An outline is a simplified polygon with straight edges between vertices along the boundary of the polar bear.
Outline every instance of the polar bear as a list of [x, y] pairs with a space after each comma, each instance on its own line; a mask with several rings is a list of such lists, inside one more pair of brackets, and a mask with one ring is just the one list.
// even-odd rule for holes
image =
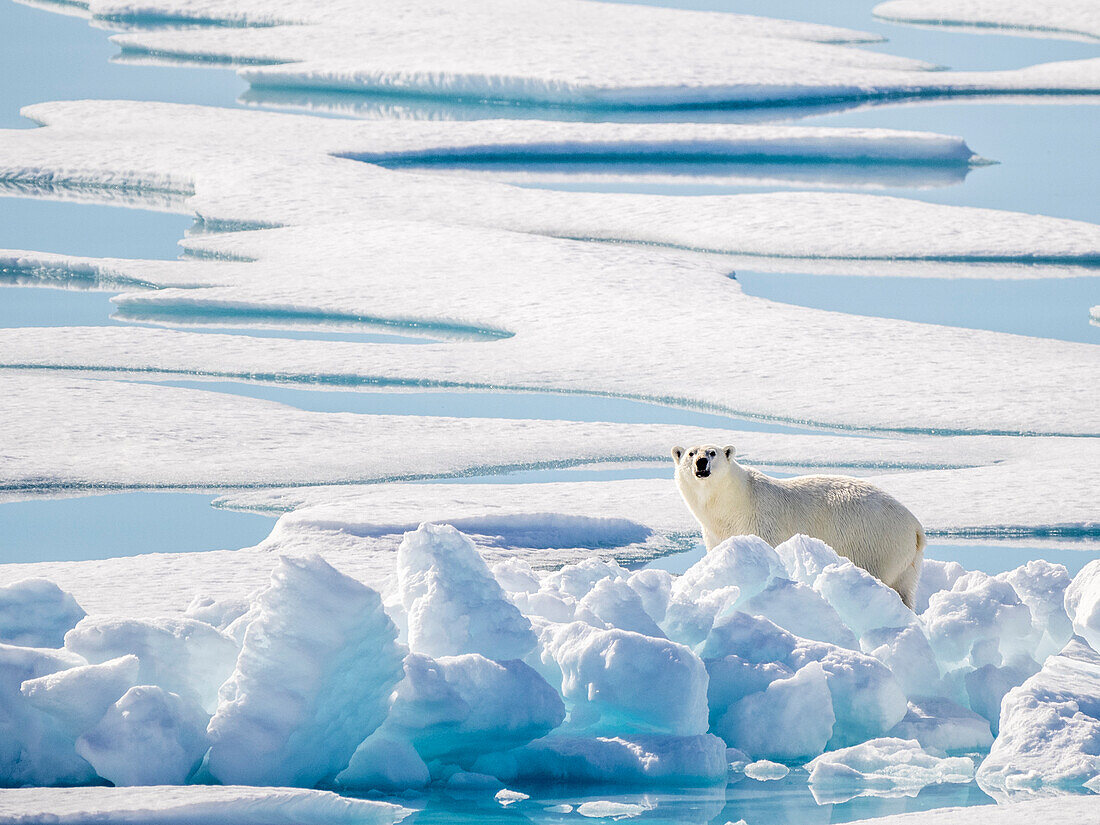
[[898, 592], [907, 608], [913, 608], [926, 542], [922, 526], [913, 514], [893, 497], [866, 481], [842, 476], [810, 475], [778, 480], [736, 462], [733, 448], [704, 445], [685, 450], [675, 446], [671, 453], [676, 466], [675, 481], [686, 503], [701, 526], [708, 552], [730, 536], [753, 534], [775, 546], [799, 533], [818, 538]]

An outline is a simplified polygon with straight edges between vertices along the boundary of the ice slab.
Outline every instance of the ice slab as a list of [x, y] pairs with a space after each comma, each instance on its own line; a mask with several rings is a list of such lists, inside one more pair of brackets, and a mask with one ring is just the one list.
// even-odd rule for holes
[[753, 779], [760, 781], [768, 781], [781, 779], [789, 774], [790, 770], [786, 765], [766, 760], [758, 760], [745, 766], [744, 771], [745, 775]]
[[649, 160], [663, 162], [698, 163], [787, 161], [834, 163], [914, 163], [966, 165], [978, 159], [961, 137], [913, 131], [743, 124], [596, 123], [528, 120], [488, 120], [441, 123], [430, 121], [378, 121], [363, 129], [360, 147], [341, 156], [379, 165], [440, 165], [521, 162], [525, 167], [534, 164], [600, 162], [608, 165]]
[[873, 12], [875, 16], [900, 22], [1010, 29], [1015, 34], [1041, 36], [1077, 35], [1091, 40], [1100, 38], [1100, 10], [1089, 0], [1000, 0], [994, 3], [989, 0], [890, 0], [874, 7]]
[[129, 689], [105, 714], [99, 722], [76, 741], [75, 751], [91, 764], [98, 775], [118, 786], [183, 785], [208, 749], [206, 731], [209, 715], [193, 702], [156, 686], [138, 686]]
[[[304, 23], [246, 28], [207, 28], [181, 32], [139, 32], [115, 37], [129, 55], [253, 64], [240, 72], [253, 86], [398, 93], [463, 99], [592, 106], [689, 106], [963, 91], [1044, 88], [1044, 74], [999, 72], [929, 73], [929, 64], [815, 41], [853, 41], [867, 36], [796, 23], [740, 16], [618, 6], [561, 0], [548, 4], [491, 2], [458, 12], [440, 3], [390, 3], [366, 13], [345, 3], [308, 7], [282, 2], [260, 2], [241, 7], [183, 0], [168, 0], [162, 4], [93, 3], [93, 14], [130, 17], [137, 12], [177, 18], [230, 20], [236, 23]], [[1048, 89], [1075, 88], [1081, 80], [1066, 72]]]
[[869, 825], [981, 825], [1032, 825], [1037, 821], [1052, 825], [1076, 825], [1081, 822], [1086, 822], [1100, 814], [1100, 798], [1084, 796], [1062, 796], [1054, 798], [1021, 801], [1011, 805], [983, 805], [968, 807], [954, 807], [928, 811], [898, 814], [864, 820]]
[[1088, 563], [1074, 578], [1065, 591], [1064, 600], [1065, 610], [1072, 622], [1074, 632], [1080, 635], [1095, 649], [1100, 649], [1100, 560], [1093, 560]]
[[[641, 242], [727, 252], [856, 258], [909, 258], [1079, 263], [1100, 257], [1100, 229], [1085, 223], [860, 195], [793, 193], [695, 198], [548, 192], [395, 171], [334, 157], [377, 142], [367, 125], [263, 113], [125, 103], [84, 102], [34, 107], [33, 114], [51, 125], [6, 139], [0, 164], [10, 175], [144, 187], [168, 180], [199, 189], [191, 204], [212, 222], [300, 225], [191, 240], [188, 248], [223, 260], [141, 263], [7, 254], [11, 266], [57, 266], [141, 279], [170, 289], [132, 293], [120, 298], [120, 312], [182, 320], [229, 312], [261, 319], [310, 316], [319, 323], [368, 318], [409, 329], [459, 329], [499, 339], [396, 352], [335, 342], [279, 342], [130, 329], [5, 331], [0, 337], [7, 364], [181, 371], [350, 383], [366, 381], [617, 393], [848, 426], [1047, 432], [1087, 431], [1093, 405], [1089, 388], [1066, 394], [1062, 374], [1091, 368], [1091, 347], [870, 318], [853, 318], [755, 299], [739, 291], [723, 258], [553, 239], [545, 235]], [[683, 336], [668, 320], [668, 305], [710, 305], [740, 322]], [[599, 307], [620, 306], [636, 321], [614, 337], [593, 334], [607, 322]], [[504, 301], [517, 259], [525, 261], [531, 302]], [[728, 382], [711, 381], [708, 352], [729, 352]], [[277, 149], [258, 157], [250, 143], [257, 130], [282, 135]], [[301, 281], [302, 267], [340, 269], [345, 278]], [[760, 376], [780, 371], [808, 392], [786, 392]], [[581, 342], [614, 348], [615, 357], [593, 364]], [[847, 357], [864, 365], [860, 377], [836, 365]], [[938, 400], [911, 391], [914, 384], [940, 387]], [[828, 359], [818, 345], [824, 337], [836, 343]], [[1065, 400], [1053, 411], [1041, 400], [1056, 395]], [[964, 374], [956, 368], [960, 360], [975, 366]], [[220, 151], [208, 151], [215, 131]], [[569, 336], [578, 347], [559, 346]]]
[[[617, 629], [601, 630], [580, 622], [547, 627], [540, 640], [542, 664], [548, 672], [562, 674], [557, 681], [568, 712], [565, 730], [599, 736], [663, 734], [674, 736], [698, 736], [707, 732], [707, 674], [702, 661], [688, 648], [668, 640]], [[647, 689], [639, 692], [638, 686], [645, 684]]]
[[1082, 786], [1100, 773], [1100, 655], [1079, 638], [1075, 638], [1058, 654], [1047, 659], [1040, 671], [1007, 694], [1002, 703], [999, 735], [977, 773], [978, 784], [997, 799], [1008, 799], [1057, 793], [1082, 792]]
[[651, 786], [655, 784], [710, 785], [724, 780], [727, 773], [725, 742], [711, 734], [690, 736], [654, 735], [627, 735], [611, 737], [576, 738], [555, 734], [538, 740], [522, 748], [483, 757], [477, 765], [509, 782], [544, 782], [548, 780], [569, 783], [606, 783], [624, 785]]
[[[314, 556], [281, 557], [269, 587], [222, 633], [196, 620], [83, 619], [66, 643], [96, 661], [123, 654], [93, 666], [71, 652], [0, 646], [0, 690], [12, 698], [5, 725], [27, 757], [0, 764], [12, 776], [48, 777], [40, 781], [91, 781], [94, 770], [114, 783], [218, 780], [308, 784], [333, 781], [349, 789], [397, 791], [448, 778], [455, 769], [494, 777], [502, 783], [545, 781], [714, 783], [726, 778], [729, 762], [752, 758], [797, 762], [840, 747], [818, 783], [830, 793], [910, 792], [971, 762], [941, 758], [940, 752], [987, 745], [990, 725], [951, 700], [927, 697], [906, 702], [907, 655], [930, 653], [906, 640], [925, 631], [916, 616], [901, 628], [865, 588], [829, 584], [848, 564], [826, 563], [833, 551], [802, 538], [780, 553], [753, 537], [734, 537], [677, 579], [653, 570], [631, 574], [618, 564], [591, 559], [540, 576], [517, 558], [499, 566], [512, 590], [502, 588], [471, 541], [453, 528], [426, 525], [408, 534], [398, 555], [398, 583], [384, 607], [378, 593]], [[971, 671], [950, 683], [969, 696], [972, 709], [995, 721], [1001, 696], [1039, 668], [1023, 654], [1004, 665], [984, 636], [999, 629], [996, 611], [1007, 606], [1028, 619], [1010, 643], [1029, 651], [1058, 615], [1053, 603], [1065, 579], [1053, 567], [1032, 563], [1000, 579], [969, 573], [930, 600], [942, 623], [979, 626], [980, 645], [959, 631]], [[843, 606], [844, 627], [875, 655], [797, 636], [767, 619], [736, 610], [769, 590], [790, 568]], [[184, 684], [169, 668], [227, 648], [235, 653], [237, 627], [243, 627], [243, 645], [212, 721], [193, 700], [158, 687], [129, 686], [135, 679]], [[503, 662], [473, 652], [455, 656], [406, 655], [391, 615], [418, 646], [424, 610], [454, 626], [446, 635], [430, 628], [446, 650], [478, 646]], [[682, 603], [715, 611], [691, 633], [703, 636], [693, 649], [673, 639], [683, 638]], [[199, 659], [187, 693], [200, 696], [225, 678]], [[226, 600], [226, 612], [204, 598], [199, 607], [222, 624], [240, 610], [239, 600]], [[660, 618], [671, 639], [630, 630], [642, 616]], [[1070, 745], [1089, 754], [1089, 728], [1075, 715]], [[1091, 713], [1087, 692], [1075, 683], [1073, 712]], [[272, 554], [242, 550], [231, 575], [239, 576], [240, 561], [272, 560]], [[879, 738], [891, 732], [924, 741], [937, 753], [924, 755], [918, 742]], [[1002, 741], [1020, 726], [1044, 727], [1005, 716]], [[136, 736], [141, 721], [157, 720], [155, 736]], [[542, 600], [555, 600], [562, 615], [549, 615]], [[962, 598], [961, 607], [947, 610], [944, 597]], [[629, 611], [621, 606], [626, 592], [636, 594]], [[1015, 587], [1036, 607], [1033, 618]]]
[[[139, 657], [138, 684], [158, 686], [179, 694], [213, 712], [218, 702], [218, 689], [232, 671], [238, 654], [238, 646], [232, 638], [202, 622], [183, 618], [134, 619], [97, 615], [84, 618], [65, 638], [66, 649], [81, 656], [92, 664], [101, 664], [133, 653]], [[148, 587], [149, 579], [134, 583], [134, 587]]]
[[377, 592], [340, 573], [317, 556], [298, 558], [282, 557], [272, 574], [270, 587], [259, 596], [257, 616], [249, 623], [235, 671], [221, 688], [219, 705], [209, 725], [210, 749], [203, 768], [224, 783], [284, 785], [310, 787], [345, 768], [356, 747], [382, 723], [387, 713], [390, 693], [401, 677], [402, 650], [396, 643], [397, 630], [383, 608]]
[[837, 802], [861, 795], [915, 795], [923, 786], [943, 783], [968, 784], [974, 776], [974, 762], [967, 757], [938, 757], [923, 751], [918, 741], [881, 737], [847, 748], [823, 754], [809, 763], [811, 788], [818, 803]]
[[25, 579], [0, 588], [0, 642], [29, 647], [63, 647], [65, 633], [74, 627], [86, 614], [73, 597], [48, 580], [38, 579]]
[[558, 693], [534, 669], [520, 661], [495, 662], [477, 654], [436, 659], [413, 653], [404, 660], [405, 677], [393, 695], [388, 716], [380, 728], [358, 746], [347, 767], [336, 778], [341, 787], [361, 789], [416, 786], [417, 782], [401, 782], [395, 771], [417, 778], [418, 767], [427, 777], [426, 761], [469, 767], [483, 754], [520, 747], [560, 726], [566, 712]]
[[342, 797], [330, 792], [281, 788], [251, 788], [232, 786], [154, 786], [118, 788], [31, 788], [7, 790], [0, 794], [0, 818], [15, 825], [74, 825], [91, 822], [125, 823], [129, 825], [203, 823], [222, 825], [272, 825], [276, 823], [299, 823], [303, 825], [395, 825], [411, 812], [407, 809], [388, 803]]
[[397, 552], [397, 588], [407, 617], [409, 646], [413, 651], [435, 656], [445, 656], [475, 653], [500, 661], [522, 659], [536, 646], [536, 638], [530, 623], [508, 599], [470, 539], [450, 525], [425, 524], [405, 536]]
[[914, 702], [910, 702], [908, 714], [889, 733], [892, 738], [917, 741], [922, 748], [936, 754], [961, 754], [987, 751], [993, 742], [993, 738], [988, 720], [947, 699], [930, 697], [923, 697]]

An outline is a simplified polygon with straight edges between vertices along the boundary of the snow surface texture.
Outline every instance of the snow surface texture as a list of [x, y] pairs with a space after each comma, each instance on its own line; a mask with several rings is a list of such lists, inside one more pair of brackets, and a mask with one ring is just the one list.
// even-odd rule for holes
[[[842, 425], [938, 431], [1092, 433], [1095, 392], [1087, 383], [1068, 393], [1062, 375], [1093, 368], [1090, 346], [823, 312], [745, 296], [728, 276], [737, 259], [563, 239], [619, 240], [745, 254], [854, 259], [872, 258], [998, 261], [1021, 274], [1067, 274], [1061, 267], [1100, 257], [1100, 228], [1079, 222], [862, 195], [819, 193], [780, 193], [691, 198], [558, 192], [425, 175], [332, 157], [383, 146], [372, 124], [149, 103], [87, 102], [43, 105], [26, 110], [48, 128], [14, 131], [2, 142], [0, 168], [6, 178], [195, 191], [188, 205], [214, 224], [283, 224], [280, 230], [204, 235], [185, 242], [204, 259], [141, 263], [7, 253], [5, 265], [164, 287], [119, 297], [121, 317], [174, 324], [244, 323], [375, 324], [422, 334], [468, 338], [422, 347], [205, 335], [144, 328], [16, 329], [0, 332], [3, 365], [155, 370], [357, 386], [371, 382], [542, 389], [624, 394], [759, 415]], [[669, 321], [668, 306], [706, 305], [739, 323], [697, 327], [690, 337]], [[501, 301], [515, 281], [515, 260], [522, 260], [530, 301]], [[632, 319], [612, 336], [602, 335], [608, 304]], [[714, 382], [708, 353], [727, 353], [723, 382]], [[272, 134], [270, 152], [254, 153], [255, 133]], [[865, 147], [908, 139], [870, 135], [856, 141]], [[341, 271], [342, 278], [302, 280], [305, 271]], [[534, 137], [516, 127], [515, 146]], [[597, 346], [609, 354], [604, 360], [586, 357]], [[1063, 401], [1053, 410], [1041, 400], [1056, 395]], [[936, 387], [935, 393], [914, 393], [913, 386]], [[762, 376], [786, 375], [782, 387]], [[859, 361], [860, 373], [840, 366]]]
[[388, 803], [347, 798], [323, 791], [279, 788], [253, 788], [226, 786], [175, 787], [154, 786], [137, 788], [112, 788], [30, 789], [6, 790], [0, 793], [0, 820], [13, 825], [83, 825], [96, 822], [124, 823], [130, 825], [157, 823], [172, 825], [207, 823], [222, 825], [327, 825], [334, 823], [350, 825], [393, 825], [407, 816], [411, 811]]
[[1100, 655], [1080, 639], [1075, 639], [1059, 654], [1048, 658], [1039, 672], [1007, 693], [1001, 707], [1000, 733], [977, 775], [980, 786], [996, 798], [1046, 791], [1068, 790], [1077, 791], [1100, 774]]
[[525, 103], [639, 107], [874, 97], [952, 92], [1085, 90], [1097, 86], [1095, 63], [1049, 64], [1013, 72], [929, 72], [927, 63], [832, 44], [873, 39], [868, 35], [814, 25], [725, 14], [690, 12], [566, 0], [511, 2], [496, 0], [458, 9], [437, 0], [400, 0], [365, 10], [344, 0], [309, 5], [278, 0], [237, 3], [190, 0], [133, 3], [92, 0], [92, 14], [115, 19], [159, 17], [265, 25], [252, 28], [216, 27], [123, 34], [114, 38], [130, 56], [259, 64], [239, 71], [255, 87], [330, 89]]
[[[991, 725], [1001, 730], [980, 770], [983, 786], [1000, 795], [1079, 791], [1100, 771], [1096, 743], [1100, 657], [1078, 636], [1040, 667], [1031, 655], [1069, 636], [1069, 610], [1092, 594], [1092, 567], [1071, 583], [1063, 568], [1036, 561], [998, 577], [966, 572], [932, 593], [921, 617], [905, 609], [897, 595], [819, 542], [800, 535], [774, 549], [755, 537], [732, 537], [678, 577], [653, 568], [631, 572], [614, 562], [589, 559], [540, 575], [516, 557], [489, 568], [472, 541], [452, 527], [427, 524], [406, 534], [395, 557], [396, 575], [388, 599], [314, 556], [283, 557], [251, 605], [200, 599], [194, 613], [226, 626], [226, 633], [196, 619], [123, 620], [89, 616], [66, 635], [63, 650], [0, 645], [4, 748], [0, 753], [0, 782], [158, 784], [211, 781], [398, 792], [444, 781], [448, 787], [512, 787], [536, 781], [705, 784], [724, 782], [732, 760], [763, 782], [807, 761], [813, 791], [824, 801], [868, 794], [912, 795], [928, 784], [970, 781], [975, 763], [959, 753], [989, 748]], [[199, 701], [217, 693], [213, 715]]]
[[1100, 8], [1090, 0], [890, 0], [874, 7], [873, 12], [878, 17], [902, 22], [1012, 29], [1013, 33], [1039, 36], [1076, 35], [1089, 39], [1100, 38]]

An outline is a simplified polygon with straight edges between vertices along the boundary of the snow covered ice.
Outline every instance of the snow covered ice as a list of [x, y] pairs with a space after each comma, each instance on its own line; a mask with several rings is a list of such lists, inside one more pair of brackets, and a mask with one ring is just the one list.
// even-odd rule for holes
[[1095, 5], [1086, 0], [1002, 0], [994, 4], [983, 0], [889, 0], [874, 6], [873, 13], [879, 17], [916, 23], [927, 23], [1012, 29], [1014, 33], [1042, 36], [1082, 36], [1096, 38], [1100, 37], [1100, 12]]
[[385, 720], [389, 694], [401, 677], [401, 652], [396, 642], [397, 631], [375, 591], [340, 573], [318, 557], [282, 558], [272, 575], [271, 586], [258, 597], [258, 613], [248, 626], [234, 672], [221, 687], [219, 704], [209, 724], [210, 749], [203, 768], [224, 784], [267, 784], [311, 787], [344, 768], [358, 744]]
[[[982, 175], [982, 146], [965, 133], [813, 125], [641, 121], [777, 103], [837, 106], [996, 95], [1031, 102], [1100, 91], [1100, 57], [989, 71], [959, 71], [868, 47], [878, 36], [814, 23], [581, 0], [387, 0], [367, 6], [347, 0], [89, 0], [87, 17], [122, 27], [120, 63], [228, 62], [251, 87], [238, 110], [134, 100], [37, 101], [23, 112], [41, 128], [5, 130], [0, 141], [0, 190], [200, 215], [179, 260], [147, 261], [0, 249], [0, 270], [22, 280], [116, 291], [111, 325], [0, 328], [0, 498], [143, 489], [219, 491], [219, 505], [280, 516], [256, 548], [0, 566], [0, 785], [116, 785], [0, 792], [0, 820], [18, 822], [398, 822], [409, 810], [349, 797], [385, 793], [413, 805], [440, 792], [480, 800], [501, 816], [649, 817], [649, 797], [577, 796], [542, 806], [533, 788], [549, 782], [651, 790], [703, 786], [699, 799], [730, 781], [780, 795], [795, 785], [823, 800], [919, 795], [930, 786], [977, 783], [998, 800], [1099, 792], [1100, 561], [1077, 572], [1039, 559], [998, 575], [928, 559], [914, 613], [892, 591], [815, 539], [797, 536], [774, 549], [755, 537], [735, 536], [677, 576], [646, 563], [695, 546], [698, 530], [667, 479], [462, 484], [515, 470], [649, 476], [678, 441], [724, 442], [769, 472], [837, 471], [869, 478], [913, 507], [936, 539], [990, 536], [1094, 549], [1100, 464], [1093, 345], [828, 311], [746, 294], [737, 271], [937, 279], [1093, 279], [1100, 227], [1082, 220], [973, 206], [950, 190], [916, 200], [895, 193]], [[281, 399], [333, 390], [377, 394], [420, 391], [593, 395], [752, 420], [726, 427], [551, 419], [317, 412]], [[876, 8], [880, 17], [1086, 37], [1100, 34], [1095, 8], [1073, 0], [892, 0]], [[322, 89], [357, 101], [382, 92], [394, 117], [354, 122], [258, 110], [282, 95], [316, 111], [341, 108]], [[641, 194], [668, 165], [691, 169], [691, 183], [740, 193], [683, 197]], [[1086, 822], [1097, 810], [1071, 798], [1051, 809], [1040, 802], [1021, 818]], [[446, 106], [473, 97], [496, 116], [462, 122]], [[415, 97], [433, 98], [442, 120], [416, 120]], [[683, 328], [684, 307], [723, 321]], [[379, 344], [334, 337], [387, 334]]]
[[868, 740], [861, 744], [823, 754], [808, 763], [811, 787], [818, 801], [831, 800], [836, 801], [867, 793], [913, 795], [925, 785], [940, 783], [969, 783], [974, 776], [974, 763], [966, 757], [939, 757], [926, 753], [916, 741], [890, 738]]
[[31, 647], [61, 647], [66, 633], [84, 617], [85, 613], [72, 596], [62, 591], [52, 582], [42, 579], [26, 579], [0, 588], [0, 642]]
[[[798, 536], [774, 550], [753, 537], [732, 537], [679, 577], [655, 570], [631, 573], [613, 562], [583, 561], [540, 575], [517, 559], [496, 566], [505, 589], [470, 540], [452, 527], [425, 525], [403, 537], [389, 600], [315, 557], [283, 557], [243, 617], [243, 644], [197, 620], [82, 619], [58, 651], [4, 646], [9, 730], [38, 730], [34, 739], [21, 738], [27, 756], [3, 763], [4, 782], [89, 782], [97, 775], [118, 785], [180, 783], [207, 777], [233, 783], [401, 791], [476, 773], [507, 788], [538, 781], [707, 784], [725, 781], [730, 754], [748, 754], [747, 776], [767, 780], [805, 763], [818, 799], [843, 799], [862, 794], [912, 794], [927, 784], [971, 781], [975, 763], [965, 755], [993, 747], [979, 770], [980, 782], [996, 792], [1083, 785], [1097, 773], [1092, 713], [1097, 655], [1079, 637], [1039, 667], [1029, 655], [1065, 633], [1069, 617], [1055, 603], [1064, 590], [1068, 607], [1080, 604], [1092, 581], [1089, 567], [1073, 582], [1055, 567], [1034, 562], [996, 578], [970, 572], [929, 596], [929, 608], [921, 617], [890, 605], [891, 590], [854, 572], [824, 544]], [[1003, 678], [1012, 673], [996, 740], [966, 679], [944, 680], [939, 697], [916, 695], [906, 659], [927, 654], [934, 674], [994, 667]], [[776, 623], [791, 620], [742, 612], [779, 582], [789, 582], [801, 603], [831, 610], [847, 644], [802, 638]], [[1044, 742], [1050, 713], [1067, 719], [1057, 741]], [[556, 600], [564, 614], [552, 617], [539, 608], [541, 595]], [[198, 702], [213, 690], [220, 695], [213, 717]], [[398, 643], [398, 629], [387, 610], [407, 629], [411, 651]], [[1025, 655], [1033, 669], [1013, 670], [1003, 661]], [[202, 602], [212, 622], [223, 618], [216, 604]], [[168, 662], [195, 662], [187, 678]], [[689, 623], [682, 605], [699, 607]]]

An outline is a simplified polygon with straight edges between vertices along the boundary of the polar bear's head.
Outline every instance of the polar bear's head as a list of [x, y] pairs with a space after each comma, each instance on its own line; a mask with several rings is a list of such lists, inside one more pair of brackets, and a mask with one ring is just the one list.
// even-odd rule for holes
[[733, 464], [734, 450], [733, 446], [719, 447], [712, 445], [701, 445], [686, 450], [681, 447], [674, 447], [671, 452], [676, 468], [676, 479], [679, 484], [694, 486], [706, 484], [723, 479], [730, 474]]

